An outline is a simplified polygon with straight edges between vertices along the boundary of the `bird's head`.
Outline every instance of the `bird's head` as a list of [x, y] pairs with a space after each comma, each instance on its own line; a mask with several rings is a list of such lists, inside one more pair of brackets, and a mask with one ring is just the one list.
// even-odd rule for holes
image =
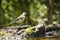
[[29, 16], [29, 12], [28, 11], [24, 11], [22, 14], [26, 16]]
[[26, 16], [28, 13], [26, 12], [24, 12], [21, 14]]

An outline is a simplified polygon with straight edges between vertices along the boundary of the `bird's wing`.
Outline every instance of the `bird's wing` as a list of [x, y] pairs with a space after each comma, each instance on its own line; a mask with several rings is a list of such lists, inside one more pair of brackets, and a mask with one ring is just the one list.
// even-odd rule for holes
[[24, 18], [26, 16], [23, 15], [21, 15], [17, 17], [14, 21], [20, 20]]
[[17, 21], [23, 19], [23, 17], [19, 17], [21, 18], [17, 18], [13, 21]]
[[21, 16], [17, 18], [13, 21], [18, 22], [23, 22], [25, 18], [25, 16]]

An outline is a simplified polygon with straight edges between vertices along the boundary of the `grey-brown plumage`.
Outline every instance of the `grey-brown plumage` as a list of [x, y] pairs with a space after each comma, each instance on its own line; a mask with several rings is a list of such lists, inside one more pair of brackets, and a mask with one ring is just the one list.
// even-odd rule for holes
[[14, 23], [22, 23], [24, 21], [27, 14], [27, 12], [23, 12], [22, 14], [10, 23], [7, 25], [10, 25]]

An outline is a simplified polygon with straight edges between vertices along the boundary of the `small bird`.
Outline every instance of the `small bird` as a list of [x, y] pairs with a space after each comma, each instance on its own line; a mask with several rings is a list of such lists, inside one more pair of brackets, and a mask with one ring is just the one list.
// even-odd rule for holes
[[22, 23], [24, 21], [27, 14], [27, 12], [23, 12], [22, 14], [10, 23], [7, 25], [10, 25], [14, 23]]

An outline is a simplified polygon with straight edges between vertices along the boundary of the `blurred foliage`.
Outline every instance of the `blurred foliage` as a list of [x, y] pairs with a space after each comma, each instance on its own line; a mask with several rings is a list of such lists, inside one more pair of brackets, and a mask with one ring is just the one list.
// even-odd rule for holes
[[[35, 22], [38, 21], [38, 22], [44, 21], [44, 19], [49, 19], [47, 18], [47, 14], [50, 14], [48, 13], [48, 8], [50, 8], [48, 7], [49, 5], [48, 3], [49, 3], [49, 0], [0, 0], [0, 4], [1, 6], [0, 6], [0, 15], [1, 17], [0, 17], [1, 19], [0, 20], [2, 20], [2, 21], [0, 21], [0, 24], [2, 24], [2, 25], [0, 25], [0, 28], [3, 27], [7, 26], [13, 20], [19, 16], [24, 10], [28, 10], [30, 14], [30, 18], [32, 22], [32, 24], [30, 23], [30, 25], [33, 25], [36, 24]], [[59, 4], [60, 4], [60, 0], [54, 0], [53, 6], [54, 6], [53, 21], [57, 21], [58, 23], [60, 23], [60, 5]], [[25, 22], [24, 24], [29, 24]], [[40, 19], [41, 21], [39, 21]], [[1, 11], [1, 10], [3, 10]], [[2, 25], [4, 25], [2, 26]], [[50, 9], [49, 10], [50, 10]]]

